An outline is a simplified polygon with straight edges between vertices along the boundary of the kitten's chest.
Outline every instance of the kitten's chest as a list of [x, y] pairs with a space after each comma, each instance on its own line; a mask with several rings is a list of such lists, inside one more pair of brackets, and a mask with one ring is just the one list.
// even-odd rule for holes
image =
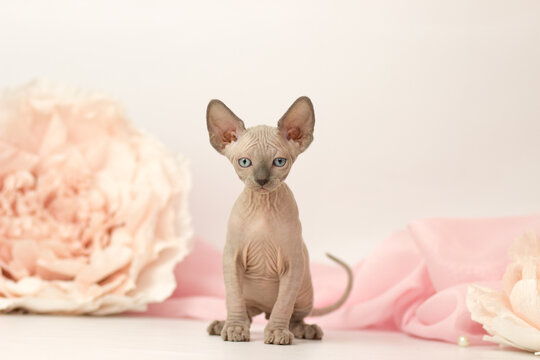
[[257, 277], [271, 278], [279, 275], [283, 273], [285, 269], [286, 255], [288, 251], [289, 244], [294, 241], [295, 235], [292, 239], [290, 229], [295, 228], [278, 217], [261, 212], [262, 213], [255, 213], [250, 216], [240, 218], [239, 221], [231, 223], [230, 231], [235, 240], [242, 257], [242, 264], [247, 274]]
[[276, 280], [287, 271], [287, 262], [286, 255], [281, 247], [270, 239], [263, 238], [261, 239], [253, 239], [246, 242], [242, 250], [242, 263], [245, 273], [248, 278], [268, 280]]
[[301, 228], [298, 212], [294, 198], [287, 186], [283, 184], [276, 192], [263, 196], [255, 195], [245, 191], [235, 203], [229, 220], [227, 240], [235, 251], [241, 255], [242, 263], [248, 277], [268, 279], [275, 279], [285, 272], [287, 268], [288, 258], [298, 246], [302, 245]]

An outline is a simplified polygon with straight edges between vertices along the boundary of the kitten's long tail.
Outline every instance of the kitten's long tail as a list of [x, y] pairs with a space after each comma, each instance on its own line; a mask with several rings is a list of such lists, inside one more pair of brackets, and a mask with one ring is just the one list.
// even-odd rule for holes
[[332, 260], [337, 263], [341, 266], [346, 270], [348, 276], [348, 280], [346, 288], [343, 294], [337, 302], [328, 306], [321, 308], [314, 308], [311, 312], [309, 316], [320, 316], [325, 315], [334, 311], [338, 309], [347, 299], [351, 292], [352, 287], [353, 283], [353, 276], [351, 268], [347, 264], [341, 260], [328, 253], [326, 255]]

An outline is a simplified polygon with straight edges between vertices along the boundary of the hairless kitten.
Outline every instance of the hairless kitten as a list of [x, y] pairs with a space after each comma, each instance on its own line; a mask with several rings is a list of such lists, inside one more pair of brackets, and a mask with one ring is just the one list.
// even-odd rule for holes
[[323, 333], [318, 325], [304, 323], [304, 317], [324, 315], [336, 309], [344, 303], [350, 293], [352, 285], [352, 272], [346, 264], [332, 256], [328, 256], [346, 269], [348, 276], [348, 284], [345, 292], [335, 304], [319, 309], [313, 309], [313, 293], [307, 248], [303, 241], [297, 206], [293, 194], [284, 181], [298, 155], [312, 143], [315, 118], [312, 102], [306, 97], [299, 97], [279, 121], [277, 128], [262, 125], [246, 129], [243, 122], [220, 100], [212, 100], [207, 106], [207, 123], [211, 145], [231, 161], [239, 177], [245, 184], [245, 188], [236, 201], [230, 214], [226, 242], [223, 254], [223, 269], [226, 291], [227, 321], [215, 321], [207, 328], [210, 335], [220, 335], [225, 341], [249, 341], [251, 318], [263, 312], [269, 320], [264, 330], [264, 342], [270, 344], [292, 344], [293, 338], [322, 339]]

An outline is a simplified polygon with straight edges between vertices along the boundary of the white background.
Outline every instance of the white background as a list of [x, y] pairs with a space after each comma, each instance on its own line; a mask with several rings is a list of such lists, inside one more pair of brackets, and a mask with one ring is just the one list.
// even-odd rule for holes
[[0, 3], [0, 88], [18, 86], [37, 76], [80, 87], [106, 92], [123, 103], [131, 120], [159, 137], [169, 148], [190, 157], [193, 176], [191, 207], [196, 233], [219, 246], [223, 244], [228, 211], [242, 187], [229, 163], [209, 145], [205, 122], [205, 107], [210, 98], [220, 98], [249, 125], [274, 124], [296, 97], [306, 94], [312, 98], [316, 113], [315, 141], [294, 166], [288, 181], [299, 203], [306, 241], [314, 258], [321, 258], [326, 250], [352, 261], [361, 259], [375, 244], [413, 219], [435, 216], [494, 216], [537, 212], [540, 198], [540, 1], [398, 1], [125, 1], [16, 1]]

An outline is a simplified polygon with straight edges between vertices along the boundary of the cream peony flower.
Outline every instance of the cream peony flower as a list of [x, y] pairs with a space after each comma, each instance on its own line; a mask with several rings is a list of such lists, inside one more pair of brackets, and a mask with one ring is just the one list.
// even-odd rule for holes
[[481, 323], [490, 336], [484, 336], [485, 340], [497, 343], [503, 346], [509, 346], [532, 352], [540, 352], [540, 240], [535, 233], [527, 233], [512, 245], [509, 252], [512, 263], [509, 264], [503, 277], [504, 291], [497, 291], [474, 285], [469, 286], [467, 298], [467, 305], [472, 315], [473, 320]]
[[24, 310], [41, 313], [88, 314], [109, 314], [132, 310], [144, 310], [147, 303], [162, 301], [172, 293], [176, 285], [173, 273], [174, 266], [190, 251], [192, 230], [187, 211], [186, 197], [189, 186], [189, 177], [186, 162], [173, 157], [153, 138], [134, 129], [124, 116], [118, 104], [104, 96], [55, 87], [40, 81], [36, 81], [0, 95], [0, 311]]

